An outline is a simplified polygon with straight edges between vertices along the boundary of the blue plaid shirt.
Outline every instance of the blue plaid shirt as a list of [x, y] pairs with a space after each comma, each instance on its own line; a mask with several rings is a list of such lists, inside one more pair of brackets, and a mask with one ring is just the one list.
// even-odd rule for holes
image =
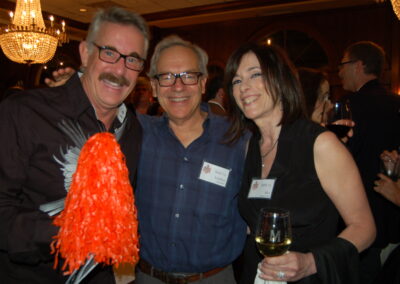
[[[158, 269], [169, 272], [203, 272], [232, 263], [242, 251], [246, 235], [246, 226], [238, 211], [237, 198], [241, 183], [245, 156], [245, 150], [248, 134], [231, 147], [220, 142], [230, 123], [223, 117], [209, 113], [203, 125], [204, 130], [203, 134], [185, 149], [168, 126], [168, 120], [166, 116], [160, 117], [138, 116], [143, 128], [143, 141], [139, 166], [135, 197], [138, 210], [140, 241], [140, 251], [141, 257]], [[224, 187], [199, 179], [204, 161], [230, 170], [226, 186]], [[207, 106], [202, 104], [202, 109], [207, 111]]]

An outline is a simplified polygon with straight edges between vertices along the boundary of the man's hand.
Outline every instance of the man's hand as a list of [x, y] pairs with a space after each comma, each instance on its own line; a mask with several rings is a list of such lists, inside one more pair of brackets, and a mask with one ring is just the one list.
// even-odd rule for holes
[[72, 76], [76, 71], [73, 68], [69, 67], [65, 67], [67, 68], [62, 68], [52, 72], [53, 79], [47, 78], [44, 79], [45, 84], [50, 87], [55, 87], [64, 85]]

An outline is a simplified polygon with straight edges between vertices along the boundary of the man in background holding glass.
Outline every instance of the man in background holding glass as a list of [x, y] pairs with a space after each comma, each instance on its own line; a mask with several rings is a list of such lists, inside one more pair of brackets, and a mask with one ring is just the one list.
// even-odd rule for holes
[[355, 124], [353, 137], [348, 141], [348, 146], [358, 166], [376, 223], [377, 235], [375, 242], [370, 248], [361, 254], [361, 283], [372, 283], [381, 269], [380, 252], [389, 242], [400, 242], [399, 225], [400, 212], [398, 208], [374, 190], [374, 182], [380, 169], [380, 155], [383, 151], [396, 149], [400, 144], [400, 118], [399, 114], [400, 104], [400, 97], [389, 93], [379, 80], [382, 74], [385, 60], [385, 54], [383, 49], [375, 43], [368, 41], [362, 41], [350, 45], [345, 51], [339, 67], [339, 74], [344, 89], [353, 92], [344, 99], [349, 101], [353, 120]]

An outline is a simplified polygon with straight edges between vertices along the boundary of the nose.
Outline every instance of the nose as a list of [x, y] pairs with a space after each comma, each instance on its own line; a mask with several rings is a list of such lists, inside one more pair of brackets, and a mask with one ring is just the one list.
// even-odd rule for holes
[[185, 85], [183, 83], [182, 78], [178, 77], [177, 79], [176, 77], [175, 83], [172, 87], [177, 90], [179, 90], [183, 89]]
[[124, 58], [120, 57], [118, 61], [113, 64], [113, 68], [115, 73], [119, 75], [121, 75], [125, 73], [127, 68], [125, 66], [125, 62]]
[[242, 92], [242, 93], [246, 91], [246, 90], [250, 88], [249, 87], [248, 80], [247, 79], [243, 79], [239, 87], [240, 92]]

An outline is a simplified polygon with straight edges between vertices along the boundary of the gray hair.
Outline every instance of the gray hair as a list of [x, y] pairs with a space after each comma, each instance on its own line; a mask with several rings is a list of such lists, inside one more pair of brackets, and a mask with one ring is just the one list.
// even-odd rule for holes
[[[105, 10], [101, 10], [96, 13], [90, 25], [86, 39], [87, 42], [92, 43], [95, 39], [99, 31], [101, 25], [106, 22], [124, 25], [130, 25], [138, 28], [144, 37], [145, 41], [145, 55], [146, 57], [149, 45], [150, 35], [149, 28], [145, 20], [139, 15], [137, 13], [131, 12], [119, 7], [112, 7]], [[92, 52], [93, 46], [90, 44], [89, 47], [89, 52]]]
[[171, 47], [178, 46], [182, 46], [190, 49], [196, 54], [198, 58], [199, 70], [204, 76], [208, 76], [207, 68], [208, 60], [208, 56], [206, 52], [201, 48], [197, 45], [183, 39], [176, 35], [172, 35], [163, 39], [156, 45], [150, 64], [150, 69], [148, 73], [149, 78], [153, 78], [157, 73], [157, 66], [160, 56], [161, 52]]

